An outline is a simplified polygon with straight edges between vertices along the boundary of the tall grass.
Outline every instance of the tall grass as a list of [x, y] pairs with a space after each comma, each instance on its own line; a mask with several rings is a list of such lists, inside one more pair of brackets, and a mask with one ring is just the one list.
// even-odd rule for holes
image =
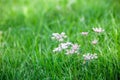
[[[37, 0], [32, 1], [26, 0], [16, 0], [18, 1], [10, 0], [0, 0], [0, 31], [4, 32], [1, 36], [0, 45], [0, 79], [3, 80], [119, 80], [120, 78], [120, 9], [119, 11], [120, 5], [120, 1], [116, 0]], [[63, 53], [52, 53], [54, 46], [55, 48], [57, 43], [51, 40], [51, 36], [53, 32], [65, 32], [68, 36], [68, 40], [72, 41], [73, 43], [77, 43], [81, 45], [80, 50], [80, 54], [78, 55], [75, 54], [71, 55], [65, 55], [63, 51]], [[90, 61], [83, 65], [83, 59], [82, 55], [86, 53], [98, 53], [98, 59]], [[92, 31], [92, 27], [101, 27], [105, 30], [103, 34], [99, 35], [95, 35]], [[95, 38], [99, 39], [99, 43], [95, 46], [91, 45], [90, 41]], [[81, 36], [79, 32], [87, 31], [91, 34], [86, 37]], [[84, 21], [80, 20], [84, 17]], [[71, 4], [70, 1], [74, 1]]]

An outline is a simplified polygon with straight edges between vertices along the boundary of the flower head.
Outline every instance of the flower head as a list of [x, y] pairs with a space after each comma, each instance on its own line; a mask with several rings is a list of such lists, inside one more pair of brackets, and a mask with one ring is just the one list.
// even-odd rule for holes
[[51, 38], [54, 39], [55, 39], [60, 42], [65, 41], [63, 40], [67, 37], [63, 31], [61, 34], [57, 33], [53, 33]]
[[68, 49], [66, 54], [72, 54], [77, 53], [79, 49], [79, 45], [77, 44], [73, 44], [70, 50], [69, 51]]
[[96, 39], [92, 41], [92, 45], [93, 43], [94, 45], [98, 43], [98, 39], [97, 41]]
[[92, 54], [88, 53], [88, 54], [83, 55], [84, 60], [88, 60], [87, 61], [89, 60], [96, 59], [98, 58], [97, 54]]
[[105, 31], [103, 30], [105, 29], [100, 28], [92, 28], [94, 32], [100, 33]]
[[87, 34], [88, 36], [88, 32], [81, 32], [81, 34], [86, 36]]
[[73, 44], [70, 42], [65, 42], [67, 43], [63, 43], [59, 44], [59, 47], [63, 48], [61, 49], [66, 49], [71, 45]]
[[53, 52], [59, 52], [63, 50], [65, 50], [71, 45], [73, 44], [71, 42], [67, 42], [65, 43], [60, 43], [57, 48], [54, 49]]
[[62, 51], [62, 48], [60, 47], [58, 47], [54, 49], [53, 52], [58, 52]]

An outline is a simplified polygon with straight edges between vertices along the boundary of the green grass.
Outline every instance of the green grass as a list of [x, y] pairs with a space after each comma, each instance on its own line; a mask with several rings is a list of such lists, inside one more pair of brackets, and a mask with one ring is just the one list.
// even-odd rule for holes
[[[68, 6], [69, 0], [36, 0], [32, 1], [28, 0], [0, 0], [0, 31], [3, 31], [2, 37], [0, 41], [0, 79], [3, 80], [119, 80], [120, 78], [120, 9], [120, 0], [78, 0], [70, 6]], [[80, 45], [80, 54], [78, 55], [75, 54], [71, 55], [65, 55], [63, 51], [63, 53], [53, 53], [52, 50], [57, 46], [56, 42], [51, 40], [51, 35], [55, 32], [65, 32], [68, 36], [68, 40], [74, 43], [78, 43]], [[98, 59], [90, 61], [83, 65], [83, 59], [82, 55], [86, 53], [98, 53]], [[91, 28], [99, 26], [106, 30], [100, 35], [96, 35]], [[90, 44], [91, 40], [95, 38], [99, 39], [99, 43], [95, 46]], [[81, 36], [79, 32], [88, 31], [90, 34], [86, 37]], [[83, 16], [86, 20], [83, 22], [79, 21]], [[60, 9], [58, 9], [59, 7], [60, 5]]]

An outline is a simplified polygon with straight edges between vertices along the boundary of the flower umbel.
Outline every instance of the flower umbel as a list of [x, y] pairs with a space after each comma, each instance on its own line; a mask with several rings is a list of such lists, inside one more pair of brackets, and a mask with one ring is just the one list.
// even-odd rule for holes
[[72, 54], [77, 53], [79, 49], [79, 45], [77, 44], [72, 44], [72, 46], [70, 50], [69, 51], [68, 49], [66, 54]]
[[105, 31], [103, 30], [105, 29], [100, 28], [92, 28], [94, 32], [100, 33]]
[[53, 52], [58, 52], [62, 51], [62, 48], [60, 47], [56, 47], [58, 48], [54, 48]]
[[83, 56], [84, 60], [88, 60], [87, 61], [89, 60], [96, 59], [98, 58], [97, 54], [93, 54], [87, 53], [89, 54], [84, 54]]
[[65, 41], [63, 40], [67, 37], [63, 31], [61, 34], [57, 33], [53, 33], [51, 38], [54, 39], [55, 39], [60, 42]]
[[81, 34], [85, 36], [88, 35], [88, 32], [81, 32]]
[[66, 49], [71, 45], [73, 44], [71, 42], [67, 42], [65, 43], [60, 43], [57, 48], [54, 49], [53, 52], [59, 52]]
[[98, 43], [98, 39], [97, 41], [96, 39], [92, 41], [92, 45], [93, 43], [94, 45]]

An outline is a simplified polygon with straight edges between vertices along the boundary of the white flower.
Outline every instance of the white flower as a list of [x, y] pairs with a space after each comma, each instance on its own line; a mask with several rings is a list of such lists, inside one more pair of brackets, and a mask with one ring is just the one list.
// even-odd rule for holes
[[83, 56], [84, 60], [88, 60], [97, 59], [98, 58], [97, 54], [93, 54], [87, 53], [89, 54], [84, 54]]
[[60, 43], [57, 48], [54, 49], [53, 52], [59, 52], [66, 49], [72, 45], [72, 43], [71, 42], [68, 42], [64, 43]]
[[61, 34], [61, 35], [63, 38], [67, 38], [67, 37], [63, 31]]
[[67, 53], [65, 54], [73, 54], [74, 52], [74, 50], [67, 50]]
[[67, 43], [62, 43], [58, 46], [61, 47], [62, 49], [66, 49], [71, 45], [73, 44], [70, 42], [65, 42]]
[[60, 47], [58, 47], [54, 49], [53, 52], [58, 52], [62, 51], [62, 48]]
[[87, 34], [88, 36], [88, 32], [81, 32], [81, 34], [86, 36]]
[[73, 50], [78, 50], [79, 49], [79, 45], [77, 44], [73, 44], [72, 47]]
[[98, 40], [94, 40], [93, 39], [92, 44], [94, 44], [94, 45], [98, 43]]
[[70, 50], [69, 51], [68, 49], [66, 54], [72, 54], [77, 53], [79, 49], [79, 45], [77, 44], [73, 44]]
[[57, 52], [66, 51], [66, 54], [70, 54], [77, 53], [79, 49], [79, 45], [77, 44], [73, 44], [70, 42], [64, 42], [64, 43], [60, 41], [65, 41], [63, 40], [67, 37], [63, 31], [61, 34], [57, 33], [53, 33], [51, 38], [54, 39], [55, 39], [61, 42], [58, 46], [58, 47], [53, 49], [53, 52]]
[[54, 39], [55, 39], [60, 42], [64, 41], [65, 37], [66, 39], [67, 37], [63, 31], [61, 34], [57, 33], [53, 33], [51, 38]]
[[94, 32], [100, 33], [105, 31], [103, 30], [105, 29], [100, 28], [92, 28]]
[[72, 44], [71, 42], [68, 42], [64, 43], [60, 43], [57, 48], [54, 49], [53, 52], [60, 52], [64, 50], [66, 51], [66, 54], [70, 54], [77, 53], [79, 49], [79, 45], [77, 44]]

